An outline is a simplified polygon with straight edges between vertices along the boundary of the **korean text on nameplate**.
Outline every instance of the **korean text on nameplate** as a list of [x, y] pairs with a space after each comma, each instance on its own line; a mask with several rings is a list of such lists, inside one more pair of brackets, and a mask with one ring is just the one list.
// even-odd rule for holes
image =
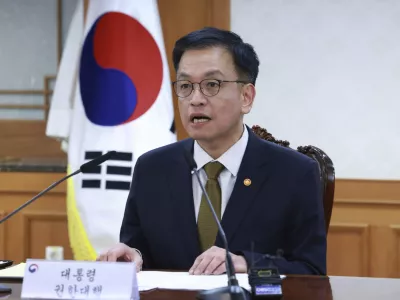
[[26, 267], [22, 289], [21, 298], [63, 299], [139, 299], [137, 280], [136, 273], [135, 263], [110, 262], [67, 261], [30, 260], [26, 261]]

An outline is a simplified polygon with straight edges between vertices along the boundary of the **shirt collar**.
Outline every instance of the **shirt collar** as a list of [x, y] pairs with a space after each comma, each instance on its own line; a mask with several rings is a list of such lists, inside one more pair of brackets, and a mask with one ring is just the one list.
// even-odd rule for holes
[[[240, 139], [218, 158], [214, 161], [218, 161], [223, 164], [228, 171], [234, 176], [236, 176], [238, 172], [241, 162], [245, 152], [248, 140], [248, 132], [246, 127], [244, 125], [243, 133]], [[194, 159], [197, 165], [198, 170], [204, 167], [208, 163], [214, 160], [210, 155], [202, 149], [196, 140], [194, 143]]]

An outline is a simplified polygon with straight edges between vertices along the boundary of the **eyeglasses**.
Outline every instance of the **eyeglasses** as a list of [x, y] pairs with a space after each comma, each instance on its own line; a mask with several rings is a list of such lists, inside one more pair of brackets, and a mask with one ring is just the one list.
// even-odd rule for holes
[[187, 80], [181, 80], [172, 82], [174, 90], [177, 96], [181, 98], [185, 98], [189, 96], [192, 92], [195, 84], [199, 84], [200, 90], [204, 95], [209, 97], [214, 96], [219, 92], [222, 83], [224, 82], [237, 83], [241, 83], [245, 84], [249, 82], [243, 81], [232, 81], [212, 79], [205, 79], [198, 83], [193, 83]]

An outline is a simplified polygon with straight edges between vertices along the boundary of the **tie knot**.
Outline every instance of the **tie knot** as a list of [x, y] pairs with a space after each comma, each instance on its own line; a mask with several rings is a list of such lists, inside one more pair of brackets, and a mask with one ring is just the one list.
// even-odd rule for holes
[[224, 169], [224, 165], [217, 161], [213, 161], [215, 162], [210, 162], [205, 165], [204, 168], [207, 175], [208, 179], [217, 179], [219, 175], [222, 171]]

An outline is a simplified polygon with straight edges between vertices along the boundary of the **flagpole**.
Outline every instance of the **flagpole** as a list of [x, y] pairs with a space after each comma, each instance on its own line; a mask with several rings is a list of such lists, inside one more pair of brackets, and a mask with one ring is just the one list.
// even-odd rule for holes
[[85, 26], [86, 21], [88, 8], [89, 6], [89, 1], [91, 0], [83, 0], [83, 13], [84, 11], [83, 22]]

